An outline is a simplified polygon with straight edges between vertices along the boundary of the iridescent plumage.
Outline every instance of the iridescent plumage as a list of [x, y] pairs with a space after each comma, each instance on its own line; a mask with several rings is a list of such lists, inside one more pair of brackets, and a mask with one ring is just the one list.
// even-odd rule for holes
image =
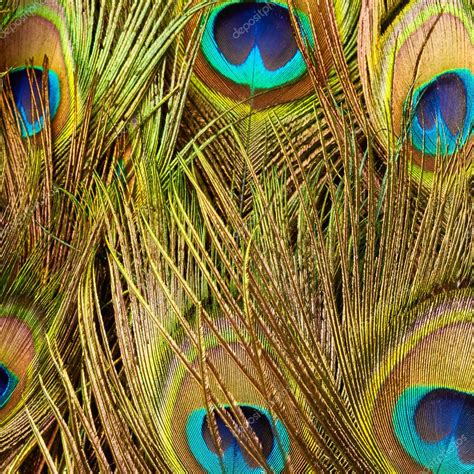
[[424, 0], [408, 2], [391, 23], [382, 30], [384, 15], [382, 1], [373, 6], [368, 1], [363, 8], [359, 33], [359, 65], [364, 93], [370, 115], [386, 150], [392, 150], [405, 144], [412, 154], [413, 174], [419, 177], [424, 169], [423, 180], [428, 184], [435, 165], [435, 157], [439, 154], [448, 159], [471, 161], [472, 137], [474, 126], [472, 107], [474, 56], [474, 30], [472, 16], [472, 6], [462, 0], [452, 2]]
[[472, 285], [472, 186], [474, 69], [472, 8], [467, 0], [351, 1], [344, 0], [168, 1], [23, 1], [1, 7], [0, 62], [0, 472], [85, 472], [262, 473], [266, 472], [465, 473], [473, 471], [474, 388], [472, 375], [474, 299]]

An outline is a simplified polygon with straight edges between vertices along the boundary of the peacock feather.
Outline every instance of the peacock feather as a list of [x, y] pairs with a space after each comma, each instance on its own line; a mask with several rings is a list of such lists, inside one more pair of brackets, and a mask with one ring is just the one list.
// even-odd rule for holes
[[[208, 334], [201, 334], [204, 354], [200, 354], [198, 348], [182, 346], [181, 351], [188, 356], [189, 370], [177, 360], [170, 363], [171, 370], [165, 377], [165, 390], [163, 395], [168, 403], [163, 406], [163, 419], [174, 456], [170, 458], [170, 465], [196, 471], [201, 468], [209, 472], [222, 470], [233, 471], [261, 472], [260, 464], [274, 472], [283, 472], [288, 456], [292, 457], [295, 466], [305, 466], [304, 456], [290, 440], [287, 430], [276, 414], [273, 407], [277, 404], [290, 406], [285, 396], [285, 389], [281, 384], [271, 407], [257, 388], [273, 375], [270, 363], [265, 365], [265, 355], [258, 367], [249, 356], [245, 346], [235, 341], [227, 322], [216, 321], [217, 331], [224, 340], [225, 349], [220, 341]], [[202, 389], [203, 380], [207, 382], [212, 399]], [[206, 368], [200, 369], [199, 357], [205, 357]], [[201, 383], [193, 378], [191, 370], [200, 375]], [[237, 442], [242, 438], [247, 444]], [[179, 400], [186, 401], [182, 405]], [[218, 377], [212, 375], [217, 372]]]
[[389, 23], [385, 19], [388, 15], [380, 1], [374, 9], [367, 3], [361, 17], [359, 66], [369, 113], [377, 128], [384, 147], [388, 149], [406, 145], [410, 151], [410, 160], [414, 176], [422, 175], [424, 181], [429, 182], [435, 163], [435, 157], [440, 154], [447, 160], [464, 160], [469, 164], [471, 155], [474, 120], [472, 108], [474, 53], [472, 6], [471, 2], [433, 1], [408, 2]]
[[352, 1], [165, 1], [28, 0], [0, 5], [0, 171], [0, 471], [12, 472], [335, 473], [466, 473], [474, 471], [473, 296], [472, 161], [474, 72], [472, 4], [468, 0]]
[[[370, 390], [371, 396], [375, 395], [372, 407], [373, 413], [372, 419], [374, 434], [383, 453], [398, 470], [410, 472], [422, 467], [437, 472], [470, 472], [474, 464], [471, 445], [472, 433], [473, 405], [472, 378], [470, 374], [471, 360], [464, 354], [469, 354], [472, 337], [472, 292], [461, 291], [430, 299], [416, 307], [413, 312], [417, 316], [413, 323], [403, 332], [397, 335], [397, 347], [390, 351], [374, 377], [374, 385]], [[447, 346], [452, 348], [449, 360], [443, 356]]]
[[15, 409], [28, 382], [28, 370], [33, 361], [37, 349], [41, 344], [40, 337], [41, 319], [35, 312], [28, 309], [18, 304], [5, 304], [2, 308], [2, 339], [1, 392], [0, 404], [2, 411], [2, 421], [6, 419]]
[[[342, 60], [328, 45], [331, 40], [336, 43], [338, 54], [354, 55], [355, 27], [360, 7], [359, 2], [327, 2], [319, 8], [307, 2], [218, 2], [218, 3], [188, 23], [184, 37], [186, 45], [193, 44], [192, 39], [197, 36], [193, 75], [188, 96], [193, 105], [184, 113], [183, 120], [187, 129], [181, 134], [186, 145], [193, 138], [208, 148], [207, 154], [233, 192], [243, 211], [248, 210], [250, 179], [253, 168], [258, 173], [270, 169], [279, 169], [283, 175], [287, 156], [296, 149], [298, 158], [315, 174], [319, 173], [322, 134], [327, 142], [331, 140], [329, 132], [330, 125], [340, 130], [341, 123], [330, 123], [320, 103], [322, 90], [342, 104], [341, 84], [335, 72], [335, 62]], [[350, 66], [343, 61], [348, 76], [356, 77], [354, 60]]]
[[[2, 22], [1, 59], [0, 69], [4, 72], [8, 72], [4, 80], [12, 91], [13, 103], [23, 137], [33, 137], [46, 127], [46, 116], [50, 118], [53, 137], [61, 142], [71, 131], [74, 118], [81, 108], [75, 103], [82, 100], [75, 92], [74, 81], [73, 56], [70, 37], [65, 25], [64, 11], [52, 2], [40, 2], [31, 4], [16, 10]], [[43, 98], [43, 91], [47, 92]]]

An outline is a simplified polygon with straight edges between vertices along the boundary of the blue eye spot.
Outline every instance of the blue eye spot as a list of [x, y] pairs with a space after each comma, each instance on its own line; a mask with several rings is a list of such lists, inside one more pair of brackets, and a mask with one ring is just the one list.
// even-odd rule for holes
[[[237, 3], [232, 2], [220, 6], [213, 11], [208, 20], [201, 45], [204, 56], [213, 68], [225, 77], [237, 84], [247, 86], [252, 90], [267, 90], [289, 84], [303, 76], [307, 69], [302, 55], [297, 46], [288, 10], [285, 6], [274, 3], [241, 2]], [[309, 20], [303, 13], [297, 12], [298, 19], [303, 36], [313, 45]]]
[[393, 416], [393, 427], [396, 435], [401, 444], [414, 460], [423, 466], [440, 474], [473, 472], [474, 468], [474, 396], [470, 393], [466, 393], [442, 387], [434, 388], [419, 386], [415, 386], [404, 391], [397, 402]]
[[472, 134], [474, 129], [474, 76], [468, 69], [457, 69], [440, 74], [427, 83], [416, 89], [413, 94], [414, 114], [411, 132], [412, 143], [416, 149], [429, 155], [436, 155], [438, 151], [445, 155], [450, 155], [466, 143]]
[[10, 399], [12, 394], [16, 387], [18, 383], [18, 377], [12, 372], [4, 365], [0, 362], [0, 408], [3, 408], [7, 404]]
[[[41, 113], [41, 96], [43, 76], [43, 68], [39, 67], [24, 67], [10, 71], [9, 78], [14, 100], [17, 110], [21, 117], [21, 128], [23, 137], [32, 136], [40, 132], [44, 125], [44, 119]], [[60, 100], [60, 85], [58, 76], [53, 70], [48, 70], [48, 84], [49, 106], [51, 120], [54, 119], [58, 109]]]
[[[265, 472], [263, 468], [259, 467], [240, 445], [234, 434], [216, 410], [214, 414], [221, 442], [221, 448], [223, 452], [223, 460], [219, 460], [219, 451], [214, 442], [206, 410], [202, 408], [192, 412], [188, 418], [186, 426], [186, 432], [189, 448], [198, 462], [208, 473], [221, 472], [222, 461], [227, 472], [242, 472], [260, 474]], [[273, 471], [278, 474], [283, 471], [289, 451], [289, 438], [286, 430], [279, 420], [274, 421], [268, 411], [260, 407], [249, 405], [242, 405], [240, 408], [248, 423], [260, 443], [262, 454]], [[223, 408], [235, 422], [235, 417], [227, 406]]]

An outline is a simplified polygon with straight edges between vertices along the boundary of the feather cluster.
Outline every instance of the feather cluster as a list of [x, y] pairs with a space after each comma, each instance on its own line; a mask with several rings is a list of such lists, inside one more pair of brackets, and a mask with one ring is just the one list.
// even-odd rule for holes
[[9, 472], [336, 473], [466, 473], [474, 471], [474, 327], [472, 174], [474, 153], [474, 28], [472, 0], [273, 0], [155, 0], [30, 0], [3, 2], [0, 7], [0, 472]]

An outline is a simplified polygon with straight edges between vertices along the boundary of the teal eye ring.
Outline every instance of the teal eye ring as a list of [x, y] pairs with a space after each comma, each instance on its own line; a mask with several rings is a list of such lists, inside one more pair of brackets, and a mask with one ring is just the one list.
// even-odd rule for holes
[[474, 472], [474, 394], [462, 392], [443, 387], [413, 386], [404, 391], [397, 402], [393, 416], [393, 426], [396, 436], [403, 447], [414, 460], [425, 467], [441, 474]]
[[[274, 2], [227, 2], [214, 9], [207, 20], [201, 46], [204, 57], [214, 70], [237, 85], [249, 87], [252, 93], [257, 90], [269, 90], [291, 84], [303, 77], [307, 71], [307, 66], [296, 42], [290, 18], [290, 13], [286, 5]], [[304, 13], [296, 11], [301, 33], [311, 46], [314, 46], [309, 19]]]
[[[207, 421], [208, 415], [206, 409], [200, 408], [190, 413], [186, 426], [186, 434], [189, 448], [200, 465], [209, 473], [220, 472], [223, 463], [227, 472], [245, 472], [251, 474], [259, 474], [265, 472], [262, 468], [252, 462], [246, 452], [242, 450], [237, 440], [220, 416], [216, 412], [215, 417], [220, 438], [223, 455], [222, 461], [219, 458], [218, 451], [213, 441]], [[290, 443], [288, 433], [280, 420], [274, 420], [268, 411], [259, 406], [249, 405], [241, 405], [240, 408], [250, 427], [259, 440], [262, 447], [262, 453], [273, 472], [278, 474], [283, 471], [290, 448]], [[234, 418], [228, 406], [223, 406], [229, 415]]]
[[4, 365], [5, 364], [0, 363], [0, 408], [2, 408], [7, 404], [11, 397], [19, 381], [18, 377]]
[[467, 69], [452, 69], [436, 76], [430, 81], [417, 88], [413, 95], [413, 119], [411, 127], [411, 139], [414, 147], [419, 151], [429, 155], [452, 155], [456, 150], [465, 145], [473, 133], [474, 129], [474, 75]]
[[[9, 79], [15, 105], [21, 119], [20, 122], [22, 135], [24, 138], [33, 136], [41, 131], [44, 127], [44, 118], [40, 112], [35, 113], [35, 104], [39, 110], [41, 101], [40, 101], [44, 71], [42, 67], [33, 66], [35, 67], [26, 67], [16, 68], [10, 71], [9, 75]], [[51, 120], [54, 119], [59, 107], [61, 91], [60, 90], [60, 84], [58, 75], [52, 70], [47, 70], [48, 82], [49, 108]]]

